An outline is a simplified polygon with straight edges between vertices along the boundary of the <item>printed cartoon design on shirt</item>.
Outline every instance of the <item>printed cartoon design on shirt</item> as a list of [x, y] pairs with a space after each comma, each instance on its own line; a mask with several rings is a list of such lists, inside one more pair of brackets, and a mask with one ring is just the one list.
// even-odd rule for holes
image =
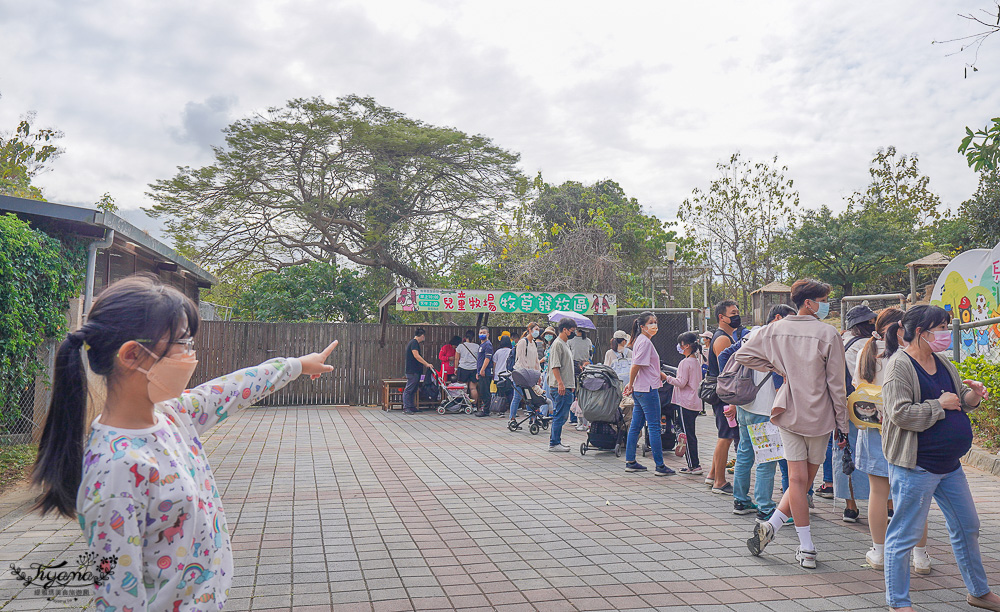
[[96, 419], [85, 449], [83, 476], [77, 502], [80, 524], [92, 552], [116, 556], [119, 564], [110, 579], [96, 590], [94, 602], [97, 610], [201, 611], [221, 610], [228, 596], [233, 570], [232, 550], [220, 495], [199, 436], [234, 412], [252, 404], [296, 378], [302, 372], [298, 359], [275, 359], [213, 380], [186, 392], [179, 398], [155, 405], [156, 426], [140, 430], [124, 430], [105, 426]]

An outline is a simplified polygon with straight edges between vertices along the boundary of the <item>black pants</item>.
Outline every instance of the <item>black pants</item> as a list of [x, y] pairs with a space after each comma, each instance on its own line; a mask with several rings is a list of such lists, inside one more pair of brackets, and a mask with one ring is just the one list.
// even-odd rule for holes
[[492, 382], [490, 377], [485, 376], [478, 379], [478, 383], [479, 399], [484, 413], [489, 414], [490, 411], [491, 395], [490, 387]]
[[416, 394], [418, 391], [421, 375], [418, 373], [406, 373], [407, 382], [403, 392], [403, 410], [416, 410]]
[[698, 443], [696, 435], [696, 428], [695, 421], [701, 412], [689, 410], [682, 407], [679, 408], [683, 430], [686, 435], [687, 441], [686, 459], [690, 469], [700, 467], [700, 460], [698, 454]]

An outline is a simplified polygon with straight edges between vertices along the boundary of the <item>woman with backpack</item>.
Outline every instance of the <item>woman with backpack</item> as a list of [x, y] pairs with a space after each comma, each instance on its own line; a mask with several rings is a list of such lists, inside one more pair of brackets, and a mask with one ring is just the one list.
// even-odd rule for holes
[[474, 405], [478, 403], [479, 397], [477, 381], [477, 362], [480, 346], [474, 341], [475, 337], [473, 330], [467, 330], [464, 335], [464, 341], [456, 347], [456, 353], [458, 361], [458, 365], [456, 371], [456, 375], [458, 382], [466, 383], [469, 395]]
[[685, 454], [688, 466], [678, 470], [682, 474], [699, 475], [703, 473], [698, 453], [698, 443], [696, 432], [695, 420], [702, 410], [703, 404], [698, 395], [698, 389], [702, 379], [702, 365], [703, 356], [698, 335], [693, 332], [684, 332], [678, 336], [679, 351], [684, 357], [678, 366], [676, 376], [666, 376], [664, 380], [673, 386], [672, 402], [681, 407], [682, 440], [677, 443], [685, 445]]
[[[541, 335], [540, 325], [533, 321], [526, 326], [526, 330], [521, 336], [514, 349], [514, 369], [521, 369], [530, 370], [541, 373], [537, 348], [535, 342]], [[517, 411], [520, 406], [523, 392], [515, 383], [514, 393], [511, 404], [509, 416], [510, 420], [515, 420]]]
[[[865, 428], [858, 431], [855, 460], [857, 470], [868, 475], [870, 492], [867, 517], [873, 546], [864, 556], [873, 569], [880, 571], [884, 569], [885, 536], [889, 518], [890, 489], [888, 465], [882, 450], [882, 437], [879, 428]], [[858, 357], [853, 377], [855, 387], [864, 382], [882, 388], [886, 358], [884, 337], [891, 333], [896, 336], [898, 345], [905, 345], [902, 341], [903, 329], [898, 325], [904, 314], [899, 308], [886, 308], [878, 314], [872, 336], [865, 344]], [[927, 526], [925, 521], [922, 537], [913, 549], [912, 560], [914, 571], [919, 574], [930, 574], [932, 561], [926, 552]]]
[[[882, 388], [884, 418], [882, 423], [883, 451], [887, 461], [890, 486], [895, 512], [886, 532], [884, 563], [887, 604], [898, 610], [912, 610], [909, 592], [911, 551], [921, 538], [933, 498], [944, 515], [957, 564], [968, 591], [967, 601], [972, 606], [1000, 612], [1000, 597], [990, 591], [979, 547], [980, 522], [961, 461], [972, 445], [973, 434], [968, 412], [976, 409], [989, 394], [982, 382], [961, 379], [956, 368], [944, 353], [953, 341], [948, 327], [952, 316], [941, 307], [920, 304], [907, 310], [900, 321], [889, 326], [885, 338], [885, 371]], [[906, 346], [902, 351], [895, 331], [901, 327]]]
[[[198, 307], [182, 293], [150, 276], [134, 276], [113, 283], [99, 295], [81, 328], [67, 335], [56, 353], [51, 402], [34, 469], [33, 481], [44, 488], [37, 507], [44, 513], [53, 510], [68, 518], [79, 519], [89, 551], [97, 558], [117, 558], [117, 565], [108, 580], [95, 588], [94, 603], [98, 609], [160, 611], [184, 609], [223, 609], [234, 576], [233, 552], [220, 494], [200, 438], [217, 423], [304, 375], [316, 378], [334, 368], [324, 363], [336, 346], [298, 358], [276, 358], [185, 390], [197, 364], [193, 342], [199, 326]], [[92, 422], [87, 424], [88, 380], [102, 379], [101, 412]]]

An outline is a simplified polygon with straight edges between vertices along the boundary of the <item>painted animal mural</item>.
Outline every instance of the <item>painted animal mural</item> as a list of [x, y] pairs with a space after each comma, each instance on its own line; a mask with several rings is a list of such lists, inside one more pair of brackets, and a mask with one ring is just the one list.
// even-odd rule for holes
[[[970, 250], [957, 255], [939, 276], [931, 295], [931, 303], [942, 307], [951, 312], [952, 316], [963, 323], [976, 323], [1000, 317], [1000, 243], [995, 248]], [[960, 347], [965, 356], [982, 356], [1000, 362], [1000, 323], [976, 327], [962, 331]]]

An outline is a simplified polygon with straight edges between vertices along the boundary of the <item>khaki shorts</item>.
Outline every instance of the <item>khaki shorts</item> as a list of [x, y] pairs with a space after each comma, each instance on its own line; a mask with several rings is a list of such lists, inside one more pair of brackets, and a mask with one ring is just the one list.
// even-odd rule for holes
[[813, 465], [820, 465], [824, 463], [830, 437], [829, 433], [820, 436], [806, 437], [779, 427], [785, 460], [791, 461], [806, 461]]

